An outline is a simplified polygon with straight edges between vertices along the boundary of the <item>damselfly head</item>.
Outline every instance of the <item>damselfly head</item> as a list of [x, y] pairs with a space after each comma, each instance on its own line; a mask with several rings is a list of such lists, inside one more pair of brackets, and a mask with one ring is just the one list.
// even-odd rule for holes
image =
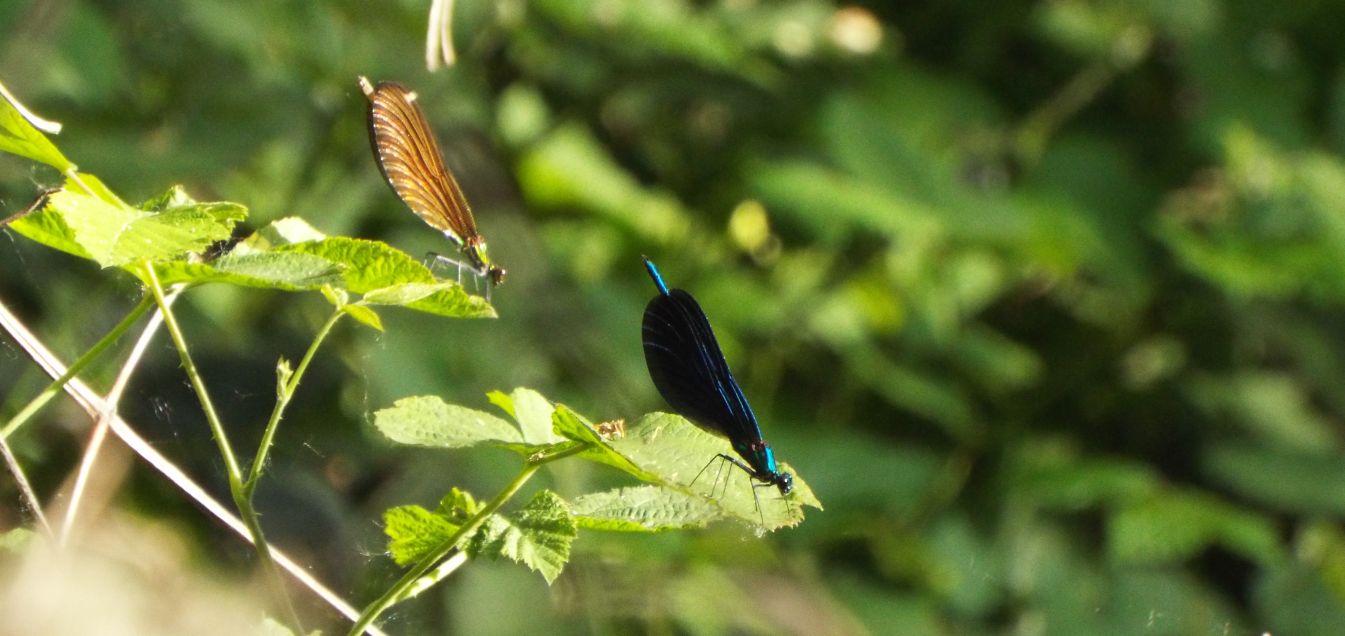
[[486, 275], [493, 286], [497, 286], [502, 284], [505, 278], [507, 273], [505, 269], [497, 266], [492, 266], [487, 269]]

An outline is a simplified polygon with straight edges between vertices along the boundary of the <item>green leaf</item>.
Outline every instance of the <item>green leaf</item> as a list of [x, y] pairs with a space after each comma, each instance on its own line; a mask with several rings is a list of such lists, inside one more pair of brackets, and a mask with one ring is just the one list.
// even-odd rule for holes
[[655, 532], [686, 528], [698, 528], [722, 517], [721, 511], [706, 499], [667, 488], [650, 485], [644, 485], [579, 496], [571, 504], [571, 511], [580, 527], [597, 530], [633, 532]]
[[524, 440], [518, 429], [502, 419], [488, 413], [446, 403], [434, 396], [420, 396], [400, 399], [391, 407], [377, 411], [374, 415], [374, 424], [386, 437], [398, 443], [439, 448], [461, 448], [484, 444], [518, 449], [523, 446]]
[[489, 518], [467, 547], [468, 553], [474, 557], [507, 557], [541, 574], [549, 584], [554, 582], [569, 558], [571, 544], [577, 535], [578, 527], [562, 499], [548, 489], [537, 493], [523, 509], [505, 516], [495, 515]]
[[385, 534], [389, 537], [388, 550], [391, 557], [399, 566], [405, 566], [416, 562], [450, 539], [460, 526], [453, 523], [445, 516], [416, 505], [409, 505], [392, 508], [385, 511], [383, 517]]
[[423, 283], [432, 284], [438, 282], [426, 267], [405, 253], [381, 242], [343, 237], [329, 237], [322, 240], [294, 243], [274, 246], [277, 251], [306, 253], [349, 266], [344, 273], [345, 287], [352, 292], [362, 294], [383, 288], [406, 283]]
[[479, 512], [481, 506], [470, 493], [455, 487], [446, 495], [442, 498], [435, 512], [443, 516], [451, 522], [461, 524]]
[[822, 241], [834, 240], [851, 226], [863, 227], [892, 236], [930, 236], [940, 233], [939, 211], [900, 192], [894, 191], [884, 182], [871, 182], [813, 163], [787, 160], [755, 164], [751, 173], [754, 187], [768, 202], [778, 203], [778, 210], [792, 220], [812, 224], [810, 228]]
[[144, 211], [161, 212], [171, 208], [195, 204], [195, 200], [188, 195], [183, 187], [175, 184], [162, 194], [148, 199], [135, 207]]
[[480, 506], [469, 492], [454, 488], [443, 497], [434, 512], [415, 505], [403, 506], [390, 509], [384, 512], [385, 532], [389, 538], [389, 553], [397, 564], [403, 566], [419, 561], [452, 538], [462, 525], [480, 511]]
[[550, 444], [562, 441], [564, 439], [553, 431], [553, 413], [555, 409], [552, 403], [539, 393], [532, 389], [520, 387], [515, 389], [509, 396], [512, 412], [523, 434], [524, 440], [532, 444]]
[[454, 282], [438, 281], [428, 268], [405, 253], [381, 242], [341, 237], [331, 237], [320, 240], [274, 246], [276, 251], [305, 253], [348, 266], [343, 272], [346, 288], [352, 292], [372, 296], [365, 299], [369, 304], [388, 304], [405, 306], [410, 309], [449, 317], [472, 318], [495, 317], [495, 310], [483, 298], [467, 294], [463, 288]]
[[[519, 430], [495, 416], [462, 407], [449, 405], [435, 397], [406, 398], [375, 414], [374, 424], [387, 437], [401, 443], [444, 448], [455, 448], [483, 444], [501, 447], [529, 456], [542, 452], [553, 452], [584, 443], [580, 457], [612, 466], [648, 483], [658, 484], [704, 502], [715, 511], [713, 515], [688, 509], [670, 512], [664, 508], [676, 501], [671, 498], [647, 503], [648, 508], [631, 520], [631, 529], [681, 523], [694, 524], [710, 518], [731, 517], [748, 524], [772, 530], [802, 522], [804, 506], [822, 508], [806, 482], [786, 464], [779, 464], [779, 469], [794, 474], [794, 490], [783, 499], [774, 488], [753, 488], [752, 480], [737, 467], [717, 459], [717, 455], [734, 453], [725, 439], [704, 432], [680, 416], [658, 413], [646, 415], [627, 427], [624, 435], [611, 441], [599, 434], [589, 421], [561, 404], [555, 406], [531, 389], [519, 388], [510, 395], [492, 391], [488, 399], [519, 421]], [[702, 480], [695, 479], [707, 466]]]
[[1197, 404], [1221, 419], [1233, 421], [1264, 440], [1265, 444], [1308, 453], [1329, 453], [1334, 444], [1334, 424], [1318, 412], [1306, 389], [1293, 374], [1262, 371], [1246, 371], [1225, 376], [1198, 376], [1190, 382], [1190, 390]]
[[[708, 496], [712, 491], [721, 494], [710, 500], [726, 514], [751, 525], [761, 525], [770, 530], [796, 525], [803, 520], [803, 505], [822, 509], [820, 504], [805, 481], [785, 463], [779, 463], [779, 469], [794, 474], [794, 490], [783, 500], [775, 489], [761, 489], [757, 496], [749, 477], [736, 467], [716, 459], [719, 454], [736, 456], [726, 439], [705, 432], [681, 416], [664, 413], [653, 413], [641, 417], [626, 428], [626, 435], [606, 443], [611, 451], [639, 469], [638, 477], [700, 496]], [[602, 455], [586, 454], [582, 456], [606, 463]]]
[[551, 414], [550, 421], [552, 431], [559, 437], [593, 445], [605, 445], [605, 439], [598, 433], [594, 427], [581, 416], [563, 405], [556, 405]]
[[[68, 176], [64, 182], [64, 189], [81, 193], [87, 193], [117, 207], [132, 207], [119, 197], [96, 176], [86, 173], [82, 173]], [[194, 199], [189, 201], [194, 203]]]
[[512, 399], [509, 395], [497, 390], [493, 390], [487, 393], [487, 398], [489, 402], [502, 410], [517, 421], [517, 417]]
[[1143, 465], [1127, 461], [1096, 458], [1057, 464], [1025, 467], [1015, 478], [1015, 493], [1036, 504], [1067, 510], [1083, 510], [1105, 505], [1121, 505], [1153, 495], [1158, 486], [1158, 480], [1151, 470]]
[[532, 146], [519, 158], [517, 171], [519, 184], [528, 200], [541, 207], [574, 208], [589, 210], [621, 226], [633, 228], [641, 235], [671, 242], [687, 234], [690, 223], [688, 211], [669, 192], [647, 188], [622, 167], [591, 131], [581, 124], [560, 125], [549, 135]]
[[402, 283], [369, 291], [362, 299], [365, 304], [402, 306], [427, 313], [449, 317], [470, 318], [497, 317], [494, 309], [481, 297], [468, 294], [460, 284], [450, 281], [433, 283]]
[[1193, 557], [1200, 551], [1216, 544], [1262, 564], [1274, 563], [1282, 558], [1276, 528], [1272, 520], [1244, 510], [1202, 494], [1190, 493], [1172, 493], [1157, 496], [1123, 508], [1108, 519], [1108, 549], [1111, 557], [1118, 562], [1129, 564], [1153, 564], [1174, 562]]
[[229, 238], [239, 208], [218, 204], [195, 204], [156, 212], [141, 210], [111, 203], [104, 198], [73, 190], [68, 187], [50, 195], [48, 209], [58, 213], [83, 251], [104, 267], [125, 265], [142, 261], [165, 261], [203, 250], [214, 242]]
[[381, 319], [375, 311], [366, 306], [357, 304], [346, 304], [341, 306], [341, 310], [359, 322], [368, 326], [380, 332], [384, 331]]
[[616, 451], [608, 444], [608, 440], [598, 433], [594, 426], [584, 418], [563, 405], [557, 405], [552, 415], [552, 420], [554, 431], [565, 438], [587, 444], [588, 448], [579, 454], [584, 458], [611, 466], [634, 476], [644, 481], [659, 482], [660, 478], [656, 475], [641, 468]]
[[[232, 224], [247, 219], [247, 208], [239, 204], [228, 202], [210, 202], [200, 203], [190, 197], [182, 186], [174, 185], [165, 192], [138, 205], [137, 209], [149, 212], [166, 212], [190, 208], [206, 214], [220, 221]], [[93, 193], [107, 200], [107, 196], [95, 192]], [[120, 203], [120, 199], [113, 199], [110, 203]], [[67, 190], [72, 188], [67, 184]]]
[[341, 269], [339, 265], [311, 255], [292, 253], [256, 253], [237, 255], [231, 253], [209, 262], [172, 261], [159, 264], [156, 270], [162, 284], [186, 283], [197, 284], [216, 282], [256, 288], [289, 291], [314, 290], [340, 282]]
[[[64, 156], [46, 136], [32, 125], [20, 110], [20, 106], [11, 102], [8, 97], [0, 94], [0, 151], [6, 152], [27, 158], [50, 166], [64, 173], [75, 168], [74, 164]], [[8, 90], [0, 91], [7, 95]]]
[[268, 251], [279, 246], [307, 242], [315, 242], [325, 240], [327, 236], [312, 226], [306, 221], [297, 217], [286, 217], [275, 221], [258, 230], [238, 245], [235, 250], [243, 249], [259, 251]]
[[363, 295], [362, 302], [375, 305], [391, 305], [404, 306], [421, 300], [437, 292], [456, 289], [461, 291], [461, 286], [454, 282], [444, 282], [440, 283], [404, 283], [372, 290]]
[[42, 245], [82, 258], [92, 260], [91, 254], [76, 240], [74, 231], [61, 214], [49, 208], [44, 201], [41, 207], [11, 222], [9, 227], [19, 234]]

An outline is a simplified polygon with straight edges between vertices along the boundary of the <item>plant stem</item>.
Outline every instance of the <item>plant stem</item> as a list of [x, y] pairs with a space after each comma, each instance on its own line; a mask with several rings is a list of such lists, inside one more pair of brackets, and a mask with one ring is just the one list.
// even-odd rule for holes
[[200, 402], [215, 441], [224, 461], [231, 490], [237, 485], [241, 486], [242, 474], [239, 464], [228, 442], [226, 431], [209, 396], [205, 383], [191, 357], [182, 331], [171, 309], [171, 305], [166, 302], [164, 292], [152, 264], [146, 263], [144, 269], [149, 286], [163, 316], [165, 325], [179, 354], [181, 363]]
[[[249, 530], [237, 516], [148, 441], [138, 435], [133, 426], [115, 414], [110, 421], [111, 431], [144, 461], [205, 512], [233, 532], [248, 541], [252, 540]], [[16, 319], [0, 298], [0, 328], [11, 335], [17, 344], [50, 378], [56, 378], [66, 373], [67, 367]], [[332, 590], [313, 577], [307, 568], [288, 556], [281, 549], [274, 549], [273, 554], [278, 564], [298, 582], [309, 589], [342, 616], [352, 621], [358, 618], [359, 612]], [[64, 391], [95, 421], [106, 408], [103, 400], [76, 376], [64, 386]], [[367, 629], [374, 636], [387, 636], [374, 626]]]
[[107, 334], [82, 355], [62, 374], [33, 399], [0, 429], [0, 438], [6, 439], [59, 393], [67, 382], [78, 374], [119, 339], [124, 334], [154, 305], [155, 298], [147, 293], [134, 308]]
[[224, 427], [210, 398], [203, 379], [191, 358], [183, 333], [164, 295], [163, 289], [152, 264], [146, 261], [143, 266], [146, 276], [146, 280], [163, 316], [165, 325], [178, 351], [182, 364], [195, 391], [224, 462], [231, 494], [239, 514], [248, 529], [260, 561], [279, 597], [283, 599], [293, 625], [299, 633], [303, 633], [298, 617], [286, 590], [279, 569], [271, 555], [269, 545], [264, 537], [259, 518], [244, 487], [242, 471], [229, 443]]
[[244, 486], [245, 492], [250, 501], [254, 495], [279, 423], [303, 376], [321, 344], [345, 312], [338, 309], [331, 315], [318, 332], [297, 368], [279, 388], [276, 403], [267, 424]]
[[423, 590], [416, 582], [446, 556], [466, 537], [470, 536], [483, 524], [485, 520], [505, 503], [534, 475], [544, 462], [529, 461], [507, 486], [451, 536], [418, 562], [381, 596], [368, 606], [349, 632], [349, 636], [358, 636], [380, 615], [394, 604], [408, 597], [412, 589]]

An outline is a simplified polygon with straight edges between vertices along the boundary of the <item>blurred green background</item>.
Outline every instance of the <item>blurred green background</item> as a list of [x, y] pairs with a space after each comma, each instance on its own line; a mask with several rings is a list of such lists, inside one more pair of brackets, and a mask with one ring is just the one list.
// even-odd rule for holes
[[[495, 293], [498, 321], [462, 321], [387, 311], [385, 335], [345, 322], [318, 359], [285, 420], [259, 502], [270, 537], [360, 606], [396, 577], [383, 551], [379, 512], [395, 504], [432, 504], [453, 485], [491, 496], [516, 468], [506, 452], [427, 453], [390, 446], [370, 428], [368, 414], [402, 396], [427, 393], [479, 409], [488, 390], [530, 386], [596, 420], [665, 409], [647, 377], [639, 341], [640, 314], [653, 291], [638, 258], [648, 253], [671, 282], [699, 297], [778, 454], [808, 480], [825, 506], [801, 526], [758, 539], [739, 526], [653, 536], [581, 533], [573, 562], [553, 587], [513, 563], [471, 563], [438, 589], [394, 609], [385, 625], [395, 633], [465, 633], [1322, 634], [1345, 626], [1345, 329], [1345, 5], [1238, 0], [838, 3], [815, 0], [458, 0], [452, 26], [458, 65], [429, 74], [422, 59], [429, 1], [11, 0], [0, 4], [0, 80], [38, 113], [66, 124], [56, 141], [70, 158], [134, 201], [181, 182], [195, 198], [247, 204], [253, 226], [297, 214], [327, 233], [383, 239], [415, 255], [448, 249], [382, 183], [367, 144], [358, 75], [401, 81], [416, 89], [509, 282]], [[275, 357], [298, 358], [328, 309], [321, 297], [213, 287], [193, 291], [178, 305], [196, 354], [240, 449], [253, 448], [272, 403]], [[68, 361], [108, 330], [138, 298], [133, 280], [9, 235], [0, 244], [0, 297]], [[144, 467], [134, 463], [102, 518], [134, 519], [181, 543], [172, 566], [239, 589], [253, 585], [251, 552]], [[124, 400], [123, 415], [218, 492], [225, 492], [219, 458], [169, 345], [161, 338]], [[43, 496], [55, 494], [80, 455], [87, 422], [62, 405], [13, 440]], [[6, 417], [46, 383], [8, 339], [0, 341], [0, 404]], [[2, 213], [18, 211], [59, 176], [9, 156], [0, 159]], [[561, 465], [544, 481], [566, 494], [621, 480], [597, 467]], [[0, 521], [8, 529], [24, 522], [11, 479], [0, 480]], [[303, 592], [294, 593], [309, 620], [338, 634], [347, 626]], [[84, 595], [123, 593], [109, 584]]]

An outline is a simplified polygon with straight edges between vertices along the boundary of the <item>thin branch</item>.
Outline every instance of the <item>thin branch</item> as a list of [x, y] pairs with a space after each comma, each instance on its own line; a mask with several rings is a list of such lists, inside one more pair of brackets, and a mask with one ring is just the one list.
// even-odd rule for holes
[[1020, 159], [1034, 165], [1040, 158], [1049, 140], [1067, 121], [1095, 99], [1117, 76], [1117, 70], [1111, 65], [1103, 63], [1094, 63], [1081, 70], [1063, 87], [1042, 104], [1033, 110], [1018, 126], [1013, 135], [1013, 148]]
[[[16, 431], [61, 391], [62, 387], [110, 347], [140, 319], [154, 304], [154, 298], [147, 293], [134, 308], [107, 334], [76, 360], [65, 372], [61, 374], [12, 418], [0, 430], [0, 438], [6, 439]], [[23, 339], [19, 337], [19, 333], [28, 333], [21, 321], [11, 313], [6, 312], [8, 322], [6, 329], [22, 347]], [[39, 358], [31, 351], [27, 351], [30, 358]]]
[[49, 538], [55, 536], [42, 510], [40, 501], [32, 488], [21, 467], [6, 441], [0, 438], [0, 453], [19, 487], [21, 496], [31, 511], [38, 525]]
[[[60, 535], [61, 544], [67, 542], [75, 522], [85, 489], [108, 432], [111, 420], [116, 416], [119, 401], [132, 375], [149, 344], [163, 322], [162, 313], [155, 312], [152, 316], [128, 356], [112, 387], [106, 396], [81, 462], [65, 513]], [[179, 287], [168, 294], [165, 300], [171, 306], [183, 290]]]
[[[210, 495], [187, 474], [142, 437], [120, 416], [114, 416], [110, 421], [111, 430], [147, 463], [218, 520], [247, 541], [252, 540], [247, 528], [228, 508]], [[8, 309], [4, 304], [0, 302], [0, 324], [44, 371], [53, 378], [67, 374], [67, 369]], [[276, 548], [272, 554], [278, 564], [298, 581], [335, 609], [343, 616], [353, 621], [358, 619], [359, 612], [334, 592], [318, 581], [302, 566]], [[84, 383], [76, 378], [64, 384], [66, 392], [95, 420], [105, 407], [104, 401]], [[366, 631], [377, 636], [387, 636], [384, 632], [372, 626]]]
[[462, 566], [467, 560], [467, 552], [459, 551], [440, 563], [432, 572], [421, 577], [398, 597], [397, 602], [416, 596], [438, 583]]

